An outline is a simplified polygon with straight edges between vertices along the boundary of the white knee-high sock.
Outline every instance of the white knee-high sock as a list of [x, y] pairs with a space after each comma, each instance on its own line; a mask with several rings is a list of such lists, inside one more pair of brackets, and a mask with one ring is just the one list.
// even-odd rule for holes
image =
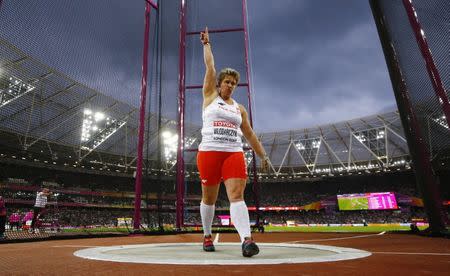
[[241, 201], [237, 202], [231, 202], [230, 205], [230, 210], [231, 220], [239, 234], [241, 241], [242, 242], [243, 242], [245, 237], [250, 237], [251, 235], [250, 224], [248, 208], [247, 207], [245, 201]]
[[207, 205], [203, 203], [203, 200], [200, 205], [200, 211], [203, 229], [204, 235], [207, 236], [212, 234], [211, 228], [214, 217], [215, 209], [215, 205]]

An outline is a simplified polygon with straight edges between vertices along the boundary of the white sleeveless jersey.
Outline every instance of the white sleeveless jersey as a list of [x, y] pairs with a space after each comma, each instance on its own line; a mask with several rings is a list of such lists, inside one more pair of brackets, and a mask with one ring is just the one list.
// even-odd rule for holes
[[242, 132], [240, 128], [242, 121], [240, 109], [238, 103], [234, 99], [232, 105], [227, 104], [219, 95], [202, 112], [203, 125], [201, 133], [202, 133], [202, 141], [199, 146], [199, 151], [212, 151], [235, 152], [243, 152], [242, 136]]

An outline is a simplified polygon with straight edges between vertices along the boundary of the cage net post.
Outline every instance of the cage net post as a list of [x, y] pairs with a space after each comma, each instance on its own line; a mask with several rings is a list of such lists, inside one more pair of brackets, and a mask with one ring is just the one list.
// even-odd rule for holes
[[151, 7], [149, 2], [145, 1], [145, 18], [143, 55], [142, 66], [141, 92], [140, 99], [140, 109], [139, 120], [138, 141], [137, 154], [136, 171], [135, 194], [133, 228], [136, 232], [140, 228], [141, 210], [142, 181], [143, 155], [144, 142], [145, 122], [145, 117], [147, 102], [146, 103], [148, 68], [149, 42], [150, 20], [150, 15]]
[[[151, 18], [145, 21], [146, 26], [151, 28], [150, 33], [151, 40], [144, 47], [142, 83], [143, 89], [146, 84], [149, 89], [147, 100], [145, 101], [141, 98], [141, 107], [144, 111], [148, 110], [148, 116], [144, 116], [146, 122], [141, 124], [144, 129], [141, 139], [143, 144], [140, 149], [142, 158], [141, 167], [142, 177], [141, 184], [142, 188], [141, 192], [140, 209], [144, 214], [140, 216], [140, 220], [134, 219], [134, 229], [142, 228], [143, 231], [163, 231], [161, 196], [162, 186], [166, 184], [163, 182], [161, 168], [161, 151], [163, 150], [161, 146], [161, 124], [163, 119], [161, 98], [162, 94], [162, 82], [161, 71], [163, 59], [161, 45], [162, 21], [163, 15], [161, 15], [162, 6], [162, 2], [155, 3], [152, 1], [146, 1], [146, 14]], [[138, 199], [135, 202], [135, 211], [138, 210], [137, 205]], [[149, 62], [144, 59], [150, 57]], [[136, 188], [136, 199], [138, 194]], [[146, 30], [145, 35], [149, 35]], [[148, 80], [144, 80], [145, 75]], [[151, 12], [155, 15], [150, 16]]]
[[184, 148], [185, 126], [185, 91], [185, 72], [186, 30], [186, 1], [182, 0], [180, 4], [180, 13], [179, 56], [178, 87], [179, 91], [178, 98], [178, 123], [177, 128], [178, 132], [177, 141], [177, 151], [176, 174], [176, 229], [181, 229], [184, 220], [185, 176]]
[[[156, 126], [157, 137], [156, 141], [157, 147], [156, 165], [157, 172], [156, 185], [157, 189], [156, 193], [156, 209], [157, 227], [160, 232], [164, 231], [163, 223], [162, 218], [162, 194], [163, 190], [162, 175], [162, 154], [163, 146], [161, 136], [162, 115], [161, 111], [162, 99], [162, 84], [161, 73], [156, 74], [157, 100], [158, 101], [157, 108], [158, 113], [157, 118]], [[161, 10], [162, 5], [160, 5], [158, 9], [157, 19], [157, 35], [156, 44], [157, 42], [156, 51], [156, 67], [159, 73], [162, 67], [162, 56], [161, 39], [162, 21]], [[150, 171], [150, 167], [148, 167], [147, 171]]]
[[[247, 88], [248, 108], [250, 125], [254, 128], [253, 121], [253, 113], [251, 97], [251, 86], [250, 73], [251, 69], [249, 61], [249, 35], [247, 13], [247, 0], [242, 0], [242, 15], [244, 38], [244, 43], [245, 65], [246, 71], [245, 69], [247, 84]], [[251, 164], [252, 166], [251, 170], [252, 174], [252, 189], [255, 206], [255, 215], [256, 219], [255, 223], [256, 227], [259, 227], [260, 221], [260, 183], [258, 182], [258, 178], [256, 162], [256, 153], [252, 150], [251, 152], [252, 160]]]
[[[446, 169], [436, 165], [436, 159], [448, 157], [448, 151], [450, 147], [448, 117], [444, 112], [448, 103], [448, 92], [443, 92], [449, 84], [449, 59], [446, 40], [450, 36], [448, 27], [449, 9], [447, 1], [422, 2], [418, 1], [382, 1], [372, 0], [370, 2], [388, 67], [397, 103], [404, 128], [413, 162], [417, 185], [423, 197], [430, 225], [430, 230], [435, 234], [445, 231], [445, 217], [440, 195], [439, 178], [439, 172]], [[440, 89], [438, 82], [439, 77], [438, 72], [441, 74], [443, 82]], [[416, 40], [427, 37], [428, 45], [422, 40]], [[432, 52], [433, 58], [429, 57]], [[422, 29], [418, 28], [422, 24]]]

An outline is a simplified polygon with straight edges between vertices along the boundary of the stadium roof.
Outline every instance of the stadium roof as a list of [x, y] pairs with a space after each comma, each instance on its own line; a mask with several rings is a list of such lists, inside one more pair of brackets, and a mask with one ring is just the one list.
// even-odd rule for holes
[[[125, 167], [134, 166], [136, 157], [138, 118], [137, 108], [109, 97], [53, 69], [29, 56], [5, 40], [0, 40], [0, 56], [2, 88], [2, 103], [0, 109], [0, 126], [4, 140], [12, 147], [32, 152], [51, 152], [53, 156], [66, 155], [69, 148], [74, 160], [80, 161], [85, 158], [102, 160], [102, 156], [115, 156]], [[361, 166], [370, 166], [374, 168], [388, 167], [408, 157], [408, 150], [398, 112], [390, 112], [337, 123], [302, 129], [258, 134], [270, 156], [275, 174], [284, 173], [317, 173], [347, 170]], [[156, 115], [147, 116], [147, 138], [144, 151], [149, 160], [157, 160], [158, 138]], [[185, 152], [185, 159], [188, 165], [195, 166], [195, 151], [200, 141], [200, 126], [191, 125], [186, 127], [187, 133], [186, 147], [194, 150]], [[173, 146], [165, 144], [163, 151], [163, 159], [168, 158], [165, 169], [173, 169]], [[175, 131], [176, 122], [162, 117], [162, 129]], [[65, 153], [58, 153], [55, 147], [64, 148]], [[107, 133], [102, 136], [100, 132]]]

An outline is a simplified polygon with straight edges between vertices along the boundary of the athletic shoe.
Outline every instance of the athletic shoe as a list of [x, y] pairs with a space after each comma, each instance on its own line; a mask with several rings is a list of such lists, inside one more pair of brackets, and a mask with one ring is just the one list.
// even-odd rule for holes
[[215, 250], [215, 248], [212, 240], [212, 236], [210, 235], [206, 236], [204, 236], [203, 246], [203, 250], [209, 252], [214, 252]]
[[243, 243], [242, 244], [242, 253], [244, 257], [253, 257], [251, 256], [256, 255], [259, 253], [259, 249], [255, 242], [254, 242], [252, 238], [246, 237]]

